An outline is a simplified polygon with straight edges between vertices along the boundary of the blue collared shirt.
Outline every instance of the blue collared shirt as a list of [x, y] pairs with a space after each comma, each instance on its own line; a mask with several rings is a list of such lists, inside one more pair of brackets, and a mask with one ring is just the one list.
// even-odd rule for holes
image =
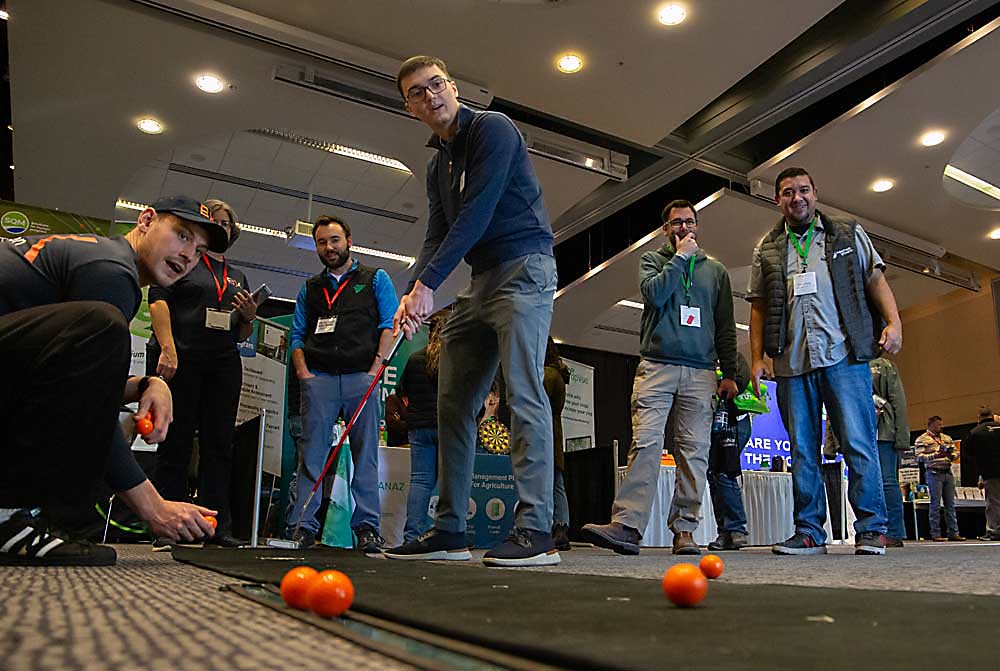
[[[375, 272], [373, 282], [373, 288], [378, 306], [379, 320], [377, 327], [380, 330], [392, 329], [393, 319], [399, 303], [391, 278], [383, 269], [379, 268]], [[306, 286], [304, 282], [297, 296], [291, 331], [290, 346], [290, 351], [303, 348], [307, 323]], [[326, 271], [334, 288], [339, 287], [339, 282], [334, 274]], [[358, 266], [358, 262], [355, 258], [348, 273], [354, 271]], [[347, 275], [346, 272], [340, 279]]]

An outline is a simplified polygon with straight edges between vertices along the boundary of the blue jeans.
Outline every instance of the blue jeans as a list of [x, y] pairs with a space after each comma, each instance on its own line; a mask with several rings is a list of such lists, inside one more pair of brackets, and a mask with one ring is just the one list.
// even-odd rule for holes
[[898, 481], [899, 455], [895, 449], [893, 441], [877, 441], [884, 496], [886, 504], [887, 520], [887, 535], [893, 538], [902, 539], [906, 536], [906, 532], [903, 517], [903, 503]]
[[871, 531], [886, 534], [886, 511], [876, 444], [876, 418], [871, 396], [871, 373], [867, 363], [855, 363], [846, 357], [838, 363], [793, 377], [778, 377], [777, 392], [780, 413], [791, 441], [795, 531], [809, 536], [818, 544], [826, 544], [826, 533], [823, 527], [827, 512], [825, 490], [820, 470], [822, 434], [822, 407], [825, 403], [829, 418], [841, 443], [841, 450], [849, 470], [848, 498], [856, 515], [855, 534]]
[[434, 527], [449, 533], [465, 532], [474, 465], [477, 433], [476, 417], [488, 393], [498, 365], [502, 367], [511, 415], [511, 437], [510, 458], [518, 500], [514, 523], [521, 528], [549, 533], [552, 525], [553, 453], [552, 413], [543, 387], [543, 365], [557, 280], [555, 258], [542, 254], [530, 254], [473, 275], [469, 287], [459, 293], [450, 318], [442, 331], [438, 392], [439, 468], [439, 496]]
[[430, 499], [437, 481], [438, 433], [436, 428], [411, 429], [408, 433], [411, 467], [410, 484], [407, 500], [406, 519], [403, 538], [405, 542], [411, 542], [433, 525], [428, 513]]
[[709, 486], [718, 533], [733, 532], [747, 534], [746, 514], [740, 486], [737, 478], [722, 472], [708, 471], [708, 478]]
[[565, 486], [564, 476], [562, 471], [555, 469], [554, 473], [553, 500], [553, 525], [562, 525], [569, 526], [570, 520], [569, 509]]
[[929, 519], [931, 538], [942, 537], [940, 526], [940, 509], [943, 505], [945, 513], [946, 535], [950, 537], [958, 535], [957, 517], [954, 503], [955, 495], [955, 480], [951, 471], [933, 471], [927, 468], [925, 475], [930, 492]]
[[[331, 440], [333, 427], [341, 413], [349, 419], [356, 410], [373, 378], [364, 372], [341, 375], [312, 371], [316, 376], [300, 381], [303, 430], [303, 437], [298, 443], [298, 465], [294, 489], [290, 491], [288, 529], [292, 530], [301, 519], [301, 528], [318, 534], [320, 530], [316, 516], [322, 497], [316, 495], [310, 500], [308, 508], [303, 511], [302, 504], [309, 496], [331, 452]], [[351, 522], [352, 530], [366, 524], [377, 532], [379, 528], [380, 506], [378, 491], [378, 477], [379, 385], [375, 386], [371, 397], [351, 429], [349, 437], [354, 468], [351, 491], [355, 504]]]

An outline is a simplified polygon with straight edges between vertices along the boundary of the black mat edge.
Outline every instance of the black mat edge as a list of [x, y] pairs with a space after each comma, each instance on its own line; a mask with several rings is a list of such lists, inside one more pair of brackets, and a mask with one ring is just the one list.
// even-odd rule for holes
[[[247, 590], [248, 586], [258, 587], [275, 595], [280, 602], [280, 593], [273, 585], [256, 583], [226, 584], [222, 589], [326, 631], [378, 653], [427, 671], [460, 671], [440, 660], [431, 660], [415, 654], [402, 651], [393, 645], [377, 642], [340, 624], [337, 619], [322, 618], [312, 613], [289, 608], [282, 603], [260, 597]], [[488, 648], [449, 638], [356, 611], [348, 610], [341, 616], [349, 619], [430, 645], [516, 671], [565, 671], [560, 668], [538, 663]]]

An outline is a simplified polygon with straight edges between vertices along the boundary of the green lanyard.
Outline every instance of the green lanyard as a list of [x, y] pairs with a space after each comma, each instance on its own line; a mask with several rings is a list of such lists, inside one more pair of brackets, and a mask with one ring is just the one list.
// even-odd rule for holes
[[808, 254], [813, 238], [817, 218], [815, 214], [811, 221], [804, 247], [800, 245], [798, 236], [794, 234], [786, 222], [786, 230], [794, 245], [797, 252], [801, 259], [802, 263], [801, 272], [806, 272], [808, 261]]
[[693, 273], [695, 262], [695, 256], [693, 253], [689, 260], [689, 265], [688, 272], [682, 278], [682, 282], [685, 289], [687, 302], [690, 302], [690, 291], [693, 281]]

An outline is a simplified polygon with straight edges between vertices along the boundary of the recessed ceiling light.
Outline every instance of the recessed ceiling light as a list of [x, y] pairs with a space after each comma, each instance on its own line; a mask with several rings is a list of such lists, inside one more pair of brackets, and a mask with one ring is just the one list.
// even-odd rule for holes
[[669, 3], [660, 8], [658, 12], [658, 20], [664, 25], [671, 26], [680, 24], [686, 19], [686, 10], [683, 5], [676, 3]]
[[617, 302], [617, 305], [636, 309], [643, 310], [644, 308], [644, 304], [637, 302], [623, 299]]
[[140, 131], [149, 134], [160, 134], [163, 130], [163, 124], [156, 120], [151, 118], [143, 118], [136, 124]]
[[996, 240], [1000, 240], [1000, 228], [997, 228], [990, 232], [989, 237], [992, 239]]
[[561, 73], [571, 74], [579, 72], [583, 66], [583, 60], [578, 54], [568, 53], [559, 57], [556, 63], [557, 68]]
[[939, 130], [933, 130], [925, 133], [920, 137], [920, 144], [926, 147], [936, 146], [944, 141], [946, 137], [946, 132]]
[[871, 189], [875, 192], [880, 193], [885, 192], [891, 190], [894, 186], [894, 181], [887, 179], [879, 179], [871, 184]]
[[225, 87], [224, 82], [217, 76], [210, 74], [202, 74], [197, 77], [195, 81], [197, 87], [204, 92], [212, 94], [221, 92]]

